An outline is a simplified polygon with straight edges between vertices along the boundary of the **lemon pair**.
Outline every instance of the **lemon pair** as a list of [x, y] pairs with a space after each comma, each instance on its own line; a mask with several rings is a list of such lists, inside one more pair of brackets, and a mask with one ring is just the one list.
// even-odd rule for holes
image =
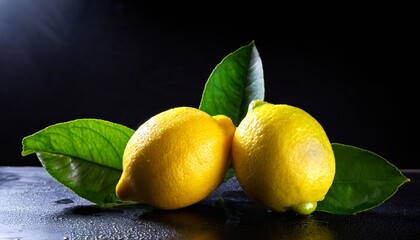
[[335, 160], [332, 148], [326, 133], [318, 121], [302, 109], [284, 104], [274, 104], [255, 99], [250, 104], [247, 114], [236, 128], [231, 119], [223, 115], [212, 116], [198, 109], [191, 107], [178, 107], [167, 110], [152, 117], [138, 128], [127, 144], [123, 157], [123, 172], [116, 188], [116, 193], [119, 198], [147, 204], [160, 209], [178, 209], [197, 203], [209, 195], [223, 182], [230, 163], [232, 162], [237, 179], [246, 194], [257, 203], [274, 211], [283, 212], [292, 210], [300, 214], [311, 214], [316, 208], [317, 202], [322, 200], [332, 184], [335, 173]]

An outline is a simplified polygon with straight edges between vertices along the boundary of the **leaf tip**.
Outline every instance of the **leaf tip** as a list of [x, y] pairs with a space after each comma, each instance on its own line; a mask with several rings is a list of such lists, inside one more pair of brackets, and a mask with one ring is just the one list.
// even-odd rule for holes
[[32, 151], [24, 150], [21, 151], [21, 156], [26, 156], [32, 153]]
[[22, 146], [21, 156], [26, 156], [33, 153], [33, 151], [32, 150], [28, 150], [26, 149], [26, 145], [25, 143], [27, 139], [29, 136], [25, 137], [24, 137], [21, 142]]

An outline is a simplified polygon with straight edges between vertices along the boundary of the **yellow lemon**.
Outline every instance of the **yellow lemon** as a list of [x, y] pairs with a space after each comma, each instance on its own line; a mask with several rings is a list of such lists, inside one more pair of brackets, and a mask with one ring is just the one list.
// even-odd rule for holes
[[123, 171], [116, 188], [116, 193], [119, 199], [147, 204], [159, 209], [178, 209], [194, 204], [211, 194], [223, 181], [230, 163], [230, 155], [231, 143], [235, 127], [230, 118], [220, 115], [213, 117], [201, 110], [191, 107], [177, 107], [162, 112], [149, 119], [138, 128], [128, 142], [123, 155]]
[[317, 202], [323, 200], [332, 184], [335, 174], [335, 157], [328, 136], [318, 121], [305, 111], [297, 107], [284, 104], [273, 104], [259, 100], [255, 100], [250, 103], [248, 111], [245, 117], [240, 123], [235, 132], [232, 143], [232, 163], [238, 181], [246, 194], [256, 202], [278, 212], [293, 210], [300, 214], [311, 214], [316, 208]]

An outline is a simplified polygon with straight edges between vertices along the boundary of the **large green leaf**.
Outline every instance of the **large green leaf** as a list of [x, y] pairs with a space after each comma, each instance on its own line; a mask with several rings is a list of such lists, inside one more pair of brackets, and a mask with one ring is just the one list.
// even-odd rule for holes
[[101, 166], [91, 162], [68, 156], [57, 154], [53, 154], [45, 152], [38, 152], [37, 156], [46, 170], [58, 181], [78, 195], [90, 201], [99, 205], [109, 205], [121, 202], [115, 194], [115, 187], [121, 175], [121, 171], [113, 168]]
[[199, 109], [213, 115], [223, 114], [231, 118], [232, 122], [237, 126], [247, 113], [248, 106], [251, 101], [255, 99], [264, 100], [264, 83], [262, 62], [253, 40], [249, 45], [244, 46], [226, 56], [213, 70], [205, 85], [200, 104]]
[[126, 145], [134, 130], [108, 121], [96, 119], [79, 119], [71, 121], [52, 125], [42, 130], [24, 138], [22, 142], [23, 146], [22, 155], [24, 156], [35, 153], [47, 172], [58, 181], [80, 196], [99, 205], [118, 203], [119, 201], [115, 194], [115, 187], [122, 172], [122, 156]]
[[392, 196], [398, 189], [402, 185], [411, 180], [404, 176], [402, 172], [384, 158], [370, 151], [352, 146], [337, 143], [333, 143], [332, 145], [336, 160], [336, 174], [332, 185], [324, 200], [318, 203], [317, 211], [327, 212], [335, 214], [354, 214], [371, 209], [380, 205]]

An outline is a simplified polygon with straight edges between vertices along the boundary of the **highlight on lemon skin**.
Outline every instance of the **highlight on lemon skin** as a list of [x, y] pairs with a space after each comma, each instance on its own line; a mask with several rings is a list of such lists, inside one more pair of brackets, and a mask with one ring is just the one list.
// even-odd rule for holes
[[236, 176], [245, 193], [254, 201], [277, 212], [294, 211], [299, 214], [311, 214], [316, 208], [317, 202], [323, 200], [332, 184], [335, 174], [335, 159], [331, 144], [326, 133], [320, 123], [307, 112], [297, 107], [285, 104], [274, 104], [259, 100], [255, 100], [250, 103], [247, 114], [236, 129], [232, 143], [232, 161]]
[[230, 155], [231, 143], [235, 128], [230, 118], [220, 115], [213, 117], [198, 109], [191, 107], [177, 107], [162, 112], [152, 117], [139, 127], [129, 141], [123, 154], [123, 172], [116, 188], [116, 194], [120, 199], [147, 204], [160, 209], [176, 209], [185, 207], [198, 202], [209, 195], [223, 182], [230, 163]]

